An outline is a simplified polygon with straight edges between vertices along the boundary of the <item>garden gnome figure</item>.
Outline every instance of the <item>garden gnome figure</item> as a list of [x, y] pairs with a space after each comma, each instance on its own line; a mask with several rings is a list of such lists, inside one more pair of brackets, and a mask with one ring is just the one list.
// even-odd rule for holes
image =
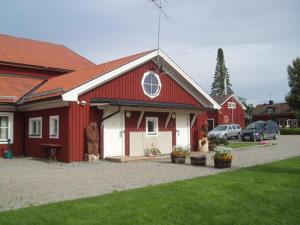
[[209, 150], [209, 142], [207, 137], [208, 133], [208, 124], [206, 121], [201, 127], [201, 133], [202, 137], [199, 141], [198, 146], [198, 151], [201, 152], [208, 152]]
[[87, 145], [88, 159], [89, 162], [94, 162], [99, 159], [99, 132], [98, 127], [96, 122], [90, 122], [87, 127], [86, 130]]

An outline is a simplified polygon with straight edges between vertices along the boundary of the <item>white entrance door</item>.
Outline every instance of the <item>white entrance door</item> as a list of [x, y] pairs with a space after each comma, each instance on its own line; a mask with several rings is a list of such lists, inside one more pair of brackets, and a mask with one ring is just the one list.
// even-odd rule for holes
[[[104, 157], [113, 156], [123, 156], [123, 143], [124, 139], [123, 128], [124, 127], [123, 118], [124, 112], [121, 111], [115, 115], [109, 118], [104, 121], [103, 132], [103, 151]], [[105, 112], [105, 116], [109, 115], [116, 111], [116, 109], [110, 109]]]
[[189, 114], [187, 113], [176, 113], [176, 145], [186, 147], [184, 146], [188, 146], [190, 143], [190, 123]]

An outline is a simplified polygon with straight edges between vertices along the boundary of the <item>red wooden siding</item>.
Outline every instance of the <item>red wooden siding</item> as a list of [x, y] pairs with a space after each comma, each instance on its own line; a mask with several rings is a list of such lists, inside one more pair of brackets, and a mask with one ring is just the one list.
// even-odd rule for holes
[[[66, 162], [70, 161], [68, 157], [68, 139], [69, 135], [68, 128], [68, 117], [69, 107], [62, 107], [58, 108], [43, 110], [28, 112], [24, 113], [25, 123], [25, 128], [24, 132], [25, 136], [24, 138], [25, 142], [25, 156], [40, 157], [44, 157], [46, 153], [41, 150], [40, 144], [46, 143], [57, 144], [62, 145], [62, 149], [57, 152], [57, 159], [62, 161], [66, 161]], [[42, 138], [29, 138], [29, 118], [33, 117], [42, 117]], [[49, 138], [49, 117], [54, 115], [59, 115], [59, 138], [57, 139]]]
[[143, 118], [139, 127], [139, 129], [137, 129], [137, 123], [140, 113], [141, 112], [136, 112], [132, 111], [131, 113], [131, 117], [129, 118], [125, 118], [125, 155], [128, 156], [130, 155], [130, 143], [129, 136], [130, 138], [129, 132], [145, 132], [146, 130], [146, 117], [158, 117], [158, 126], [159, 124], [158, 130], [161, 131], [172, 131], [172, 146], [177, 144], [176, 143], [176, 120], [172, 118], [171, 117], [167, 127], [165, 129], [165, 122], [168, 116], [168, 113], [164, 112], [166, 113], [160, 112], [162, 113], [154, 112], [145, 112]]
[[88, 100], [93, 97], [98, 98], [112, 98], [116, 99], [139, 100], [151, 102], [167, 102], [174, 103], [191, 104], [197, 106], [201, 106], [201, 104], [179, 85], [172, 79], [169, 75], [157, 72], [159, 75], [162, 85], [161, 91], [159, 96], [153, 99], [150, 98], [144, 94], [141, 83], [142, 78], [145, 72], [152, 70], [157, 71], [157, 66], [153, 62], [149, 62], [113, 80], [94, 89], [87, 93], [83, 94], [80, 98], [80, 100], [90, 101]]
[[[84, 159], [84, 155], [86, 150], [85, 135], [85, 130], [89, 122], [95, 122], [99, 122], [102, 117], [102, 110], [100, 110], [95, 107], [90, 107], [89, 105], [81, 106], [76, 103], [71, 103], [68, 121], [69, 121], [69, 125], [68, 129], [69, 133], [69, 141], [68, 139], [69, 146], [69, 150], [68, 161], [81, 161]], [[98, 123], [100, 136], [100, 155], [103, 156], [101, 151], [102, 147], [102, 133], [100, 128], [100, 124]]]
[[[13, 143], [10, 149], [11, 150], [13, 151], [13, 155], [15, 156], [19, 156], [23, 154], [23, 146], [24, 148], [23, 141], [23, 137], [24, 131], [23, 133], [24, 127], [24, 121], [23, 114], [20, 112], [14, 112], [14, 132]], [[8, 149], [8, 145], [4, 144], [0, 144], [0, 155], [1, 157], [4, 152], [4, 151]]]
[[[202, 112], [202, 113], [198, 115], [194, 124], [192, 128], [191, 129], [191, 147], [191, 151], [197, 151], [198, 147], [198, 140], [202, 138], [201, 129], [202, 125], [207, 121], [207, 112]], [[191, 121], [192, 119], [192, 114], [191, 116]]]
[[[231, 97], [230, 99], [225, 102], [222, 106], [222, 107], [218, 116], [219, 117], [218, 122], [218, 124], [226, 124], [226, 120], [227, 122], [226, 118], [228, 118], [228, 122], [227, 123], [235, 123], [240, 124], [240, 125], [243, 129], [245, 126], [245, 118], [244, 114], [245, 112], [242, 108], [236, 101], [235, 99]], [[236, 109], [228, 109], [228, 102], [235, 102], [236, 104]]]

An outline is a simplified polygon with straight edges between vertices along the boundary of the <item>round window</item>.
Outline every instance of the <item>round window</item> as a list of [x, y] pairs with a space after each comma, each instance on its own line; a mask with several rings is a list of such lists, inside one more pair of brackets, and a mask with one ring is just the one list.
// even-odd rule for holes
[[161, 83], [158, 75], [151, 71], [147, 72], [144, 75], [141, 83], [145, 94], [151, 98], [157, 97], [159, 95], [161, 88]]

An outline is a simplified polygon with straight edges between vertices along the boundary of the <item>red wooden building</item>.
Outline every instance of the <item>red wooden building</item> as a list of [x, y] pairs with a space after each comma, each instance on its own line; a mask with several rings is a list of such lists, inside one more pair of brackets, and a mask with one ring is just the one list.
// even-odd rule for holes
[[43, 157], [42, 144], [48, 143], [62, 146], [57, 155], [58, 159], [65, 162], [80, 161], [84, 159], [85, 148], [85, 130], [89, 122], [95, 121], [99, 124], [100, 140], [100, 153], [103, 158], [111, 156], [138, 156], [143, 155], [146, 148], [153, 146], [159, 148], [162, 153], [169, 153], [174, 145], [191, 146], [192, 150], [196, 148], [199, 137], [199, 130], [204, 121], [200, 115], [207, 111], [221, 108], [218, 104], [166, 55], [160, 50], [152, 50], [98, 65], [94, 64], [86, 59], [63, 46], [37, 41], [0, 35], [0, 150], [6, 150], [8, 139], [13, 143], [12, 148], [14, 155], [21, 155], [37, 157]]
[[209, 128], [210, 131], [213, 128], [218, 125], [225, 124], [239, 124], [243, 129], [245, 126], [245, 113], [246, 107], [239, 100], [235, 95], [223, 95], [221, 96], [212, 96], [213, 99], [219, 104], [221, 108], [220, 110], [208, 111], [205, 116], [208, 122]]
[[253, 121], [262, 120], [266, 121], [268, 120], [272, 120], [277, 122], [279, 126], [284, 127], [298, 127], [298, 121], [292, 111], [290, 107], [287, 103], [275, 103], [271, 100], [270, 99], [269, 103], [261, 104], [256, 105], [255, 109], [252, 113], [252, 119]]

